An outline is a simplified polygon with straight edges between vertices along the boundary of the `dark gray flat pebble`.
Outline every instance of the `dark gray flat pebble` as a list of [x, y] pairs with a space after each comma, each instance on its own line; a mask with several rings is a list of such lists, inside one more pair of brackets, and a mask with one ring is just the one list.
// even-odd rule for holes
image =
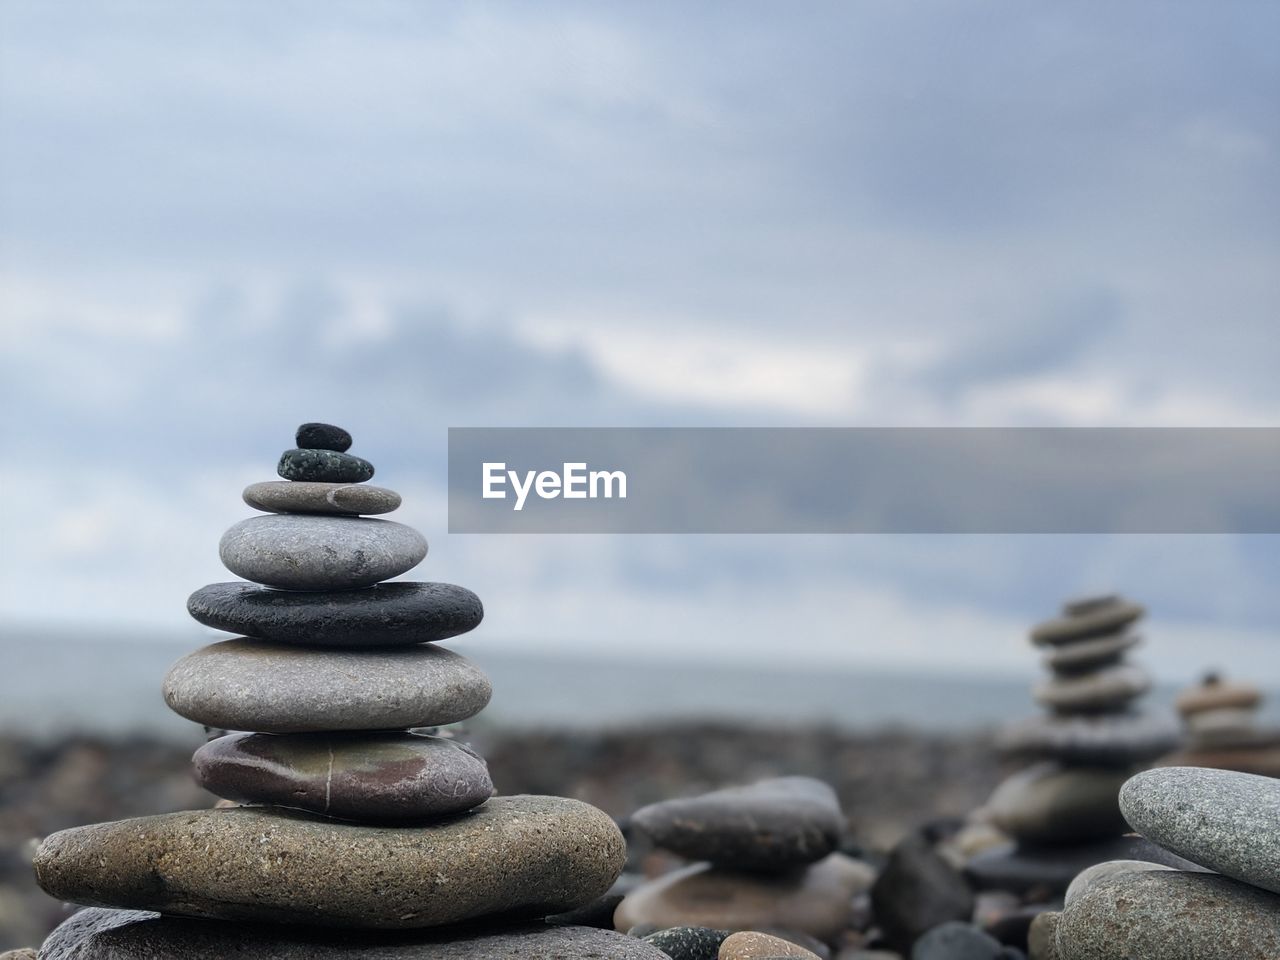
[[374, 475], [374, 465], [363, 459], [349, 454], [326, 450], [315, 450], [293, 449], [282, 454], [277, 469], [278, 474], [287, 480], [345, 483], [356, 483], [370, 480]]
[[299, 426], [295, 435], [296, 447], [306, 449], [321, 449], [342, 452], [348, 451], [353, 442], [350, 433], [341, 427], [321, 422], [309, 422]]

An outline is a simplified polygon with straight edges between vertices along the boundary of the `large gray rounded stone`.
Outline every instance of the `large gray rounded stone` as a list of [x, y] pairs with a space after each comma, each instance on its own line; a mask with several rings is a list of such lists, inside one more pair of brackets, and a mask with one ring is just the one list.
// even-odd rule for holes
[[405, 732], [383, 731], [345, 734], [235, 734], [211, 740], [194, 753], [193, 764], [196, 780], [211, 793], [230, 800], [298, 808], [329, 816], [365, 822], [398, 822], [421, 821], [466, 811], [486, 801], [494, 791], [484, 759], [454, 740]]
[[603, 894], [622, 870], [626, 844], [612, 820], [596, 808], [574, 800], [534, 795], [494, 798], [476, 810], [436, 824], [411, 828], [376, 827], [344, 823], [267, 808], [236, 808], [185, 812], [74, 828], [54, 834], [41, 843], [33, 860], [38, 883], [53, 897], [76, 903], [220, 919], [387, 929], [441, 926], [492, 914], [537, 917], [578, 907]]
[[235, 574], [257, 583], [286, 590], [312, 591], [343, 590], [370, 586], [411, 570], [426, 556], [428, 545], [422, 535], [410, 527], [390, 521], [366, 518], [293, 515], [255, 516], [235, 524], [222, 536], [218, 550], [223, 564]]
[[1120, 873], [1092, 887], [1064, 909], [1057, 926], [1057, 947], [1063, 960], [1233, 960], [1280, 957], [1280, 897], [1215, 874], [1166, 871]]
[[1280, 893], [1280, 846], [1277, 842], [1277, 828], [1280, 823], [1280, 780], [1246, 773], [1191, 767], [1171, 767], [1146, 771], [1131, 778], [1121, 789], [1120, 803], [1123, 814], [1134, 829], [1153, 842], [1193, 862], [1261, 888]]
[[578, 926], [550, 927], [539, 925], [516, 927], [499, 932], [401, 933], [354, 933], [168, 917], [149, 912], [89, 908], [72, 916], [53, 932], [42, 947], [44, 960], [226, 960], [231, 956], [258, 960], [528, 960], [558, 958], [568, 960], [669, 960], [664, 953], [638, 940], [614, 932]]
[[1139, 860], [1113, 860], [1096, 864], [1080, 872], [1071, 882], [1067, 889], [1063, 899], [1064, 904], [1069, 906], [1082, 897], [1095, 886], [1105, 882], [1122, 873], [1137, 873], [1153, 871], [1168, 871], [1176, 868]]
[[390, 730], [441, 725], [467, 719], [486, 707], [492, 693], [489, 680], [472, 661], [441, 647], [425, 645], [387, 650], [314, 649], [237, 637], [201, 648], [178, 661], [165, 678], [162, 691], [169, 707], [186, 718], [213, 728], [270, 733], [295, 733], [362, 730]]
[[799, 776], [770, 779], [752, 785], [718, 790], [700, 796], [663, 801], [637, 810], [630, 821], [657, 845], [692, 860], [705, 860], [721, 866], [739, 869], [774, 871], [818, 861], [836, 849], [845, 821], [833, 788], [816, 779]]
[[256, 509], [271, 513], [304, 513], [350, 515], [370, 515], [387, 513], [399, 508], [401, 496], [392, 490], [367, 484], [350, 484], [295, 481], [265, 481], [248, 485], [241, 494], [246, 504]]

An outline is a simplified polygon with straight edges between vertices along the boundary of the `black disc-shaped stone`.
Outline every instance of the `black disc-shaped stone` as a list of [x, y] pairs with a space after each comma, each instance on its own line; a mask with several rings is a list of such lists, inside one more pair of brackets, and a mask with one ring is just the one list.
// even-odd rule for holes
[[241, 582], [211, 583], [195, 592], [188, 600], [188, 611], [197, 621], [214, 628], [258, 638], [308, 645], [368, 647], [409, 645], [446, 639], [473, 630], [483, 619], [482, 601], [471, 591], [458, 585], [430, 582], [390, 582], [355, 590], [314, 592], [283, 591]]
[[347, 451], [353, 443], [352, 438], [348, 431], [335, 425], [310, 421], [299, 426], [296, 433], [296, 447], [306, 449], [321, 449], [342, 452]]
[[367, 481], [374, 476], [374, 466], [364, 459], [345, 453], [323, 449], [294, 449], [283, 452], [276, 471], [285, 480], [345, 483], [357, 483]]

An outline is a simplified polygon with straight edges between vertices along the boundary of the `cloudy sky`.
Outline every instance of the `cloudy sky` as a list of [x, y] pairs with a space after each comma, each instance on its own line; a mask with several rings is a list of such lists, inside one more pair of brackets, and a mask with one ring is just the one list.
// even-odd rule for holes
[[188, 642], [183, 600], [195, 586], [226, 577], [215, 556], [220, 531], [246, 514], [239, 488], [269, 476], [297, 421], [326, 418], [346, 425], [433, 546], [417, 576], [468, 583], [485, 598], [492, 641], [533, 650], [742, 659], [770, 663], [925, 664], [934, 669], [1033, 670], [1022, 633], [1067, 594], [1116, 586], [1152, 607], [1150, 662], [1172, 679], [1212, 661], [1280, 683], [1280, 549], [1265, 537], [446, 537], [444, 530], [445, 428], [476, 425], [1280, 425], [1280, 184], [1279, 8], [1269, 4], [933, 2], [731, 3], [64, 3], [0, 1], [0, 281], [5, 484], [2, 607], [6, 619], [169, 631]]

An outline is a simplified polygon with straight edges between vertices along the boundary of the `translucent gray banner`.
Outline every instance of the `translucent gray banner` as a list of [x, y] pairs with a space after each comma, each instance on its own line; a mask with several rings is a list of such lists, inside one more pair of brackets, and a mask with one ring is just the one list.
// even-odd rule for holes
[[449, 530], [458, 533], [1280, 533], [1280, 428], [1259, 428], [453, 428], [449, 430]]

